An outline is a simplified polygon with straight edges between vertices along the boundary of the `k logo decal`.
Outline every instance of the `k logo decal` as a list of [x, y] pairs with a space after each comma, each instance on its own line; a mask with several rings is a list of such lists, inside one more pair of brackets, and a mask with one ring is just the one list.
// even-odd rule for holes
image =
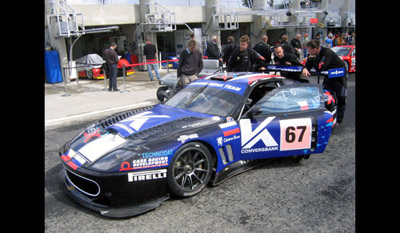
[[250, 119], [244, 119], [240, 121], [241, 135], [241, 145], [243, 149], [247, 149], [252, 148], [255, 144], [261, 140], [265, 145], [266, 147], [277, 146], [279, 145], [277, 143], [266, 128], [266, 126], [276, 117], [269, 117], [263, 121], [253, 132], [252, 128], [251, 121]]

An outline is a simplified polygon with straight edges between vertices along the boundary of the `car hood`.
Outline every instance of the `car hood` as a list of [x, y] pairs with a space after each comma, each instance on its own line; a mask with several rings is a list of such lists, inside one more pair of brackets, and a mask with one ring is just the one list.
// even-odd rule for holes
[[176, 133], [185, 131], [214, 124], [223, 121], [222, 117], [188, 111], [171, 107], [164, 105], [157, 105], [144, 109], [139, 109], [137, 113], [119, 121], [114, 119], [121, 117], [117, 113], [116, 116], [101, 120], [98, 122], [106, 122], [113, 121], [114, 123], [105, 127], [100, 123], [92, 124], [68, 142], [61, 150], [62, 159], [66, 161], [71, 158], [75, 158], [77, 167], [84, 165], [85, 167], [90, 165], [109, 153], [119, 148], [124, 147], [127, 143], [132, 144], [138, 144], [145, 143], [155, 138], [164, 138]]
[[110, 126], [105, 129], [109, 130], [114, 129], [118, 134], [124, 138], [126, 138], [143, 131], [155, 127], [165, 124], [183, 119], [183, 118], [188, 119], [186, 123], [193, 123], [207, 119], [213, 119], [216, 121], [220, 121], [220, 117], [215, 116], [211, 115], [188, 111], [171, 107], [164, 105], [155, 105], [152, 109], [137, 114], [117, 122]]

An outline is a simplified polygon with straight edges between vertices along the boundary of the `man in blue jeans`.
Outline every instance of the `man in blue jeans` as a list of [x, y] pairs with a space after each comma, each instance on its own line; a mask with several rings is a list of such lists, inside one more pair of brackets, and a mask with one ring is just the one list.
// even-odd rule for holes
[[[157, 60], [157, 51], [155, 45], [152, 44], [148, 38], [146, 38], [146, 44], [144, 47], [144, 54], [146, 57], [146, 62], [156, 62]], [[154, 64], [147, 64], [147, 67], [151, 82], [152, 81], [154, 81], [153, 75], [152, 72], [152, 68], [155, 71], [157, 79], [160, 80], [160, 77], [157, 65], [157, 63], [152, 63]]]
[[117, 44], [113, 41], [110, 46], [110, 48], [106, 49], [103, 53], [103, 60], [105, 60], [106, 61], [107, 75], [109, 79], [109, 87], [108, 91], [119, 91], [119, 89], [117, 89], [117, 65], [119, 61], [118, 55], [115, 51], [116, 47], [117, 49]]

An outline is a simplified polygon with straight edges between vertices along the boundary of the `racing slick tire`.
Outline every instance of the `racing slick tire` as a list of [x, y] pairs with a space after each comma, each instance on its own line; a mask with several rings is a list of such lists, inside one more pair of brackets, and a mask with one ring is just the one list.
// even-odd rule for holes
[[179, 149], [178, 149], [169, 166], [167, 176], [168, 185], [172, 194], [179, 197], [187, 197], [194, 196], [205, 188], [210, 179], [212, 174], [213, 162], [211, 154], [207, 147], [201, 143], [197, 142], [191, 142], [184, 145]]

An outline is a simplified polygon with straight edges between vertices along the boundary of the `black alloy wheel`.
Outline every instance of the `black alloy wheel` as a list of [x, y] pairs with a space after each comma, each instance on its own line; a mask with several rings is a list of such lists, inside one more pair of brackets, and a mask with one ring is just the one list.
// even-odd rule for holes
[[211, 178], [213, 163], [211, 154], [207, 147], [200, 143], [196, 142], [191, 142], [181, 147], [176, 153], [176, 154], [172, 160], [168, 169], [168, 173], [167, 178], [170, 189], [173, 194], [179, 197], [189, 197], [198, 193], [204, 189]]

